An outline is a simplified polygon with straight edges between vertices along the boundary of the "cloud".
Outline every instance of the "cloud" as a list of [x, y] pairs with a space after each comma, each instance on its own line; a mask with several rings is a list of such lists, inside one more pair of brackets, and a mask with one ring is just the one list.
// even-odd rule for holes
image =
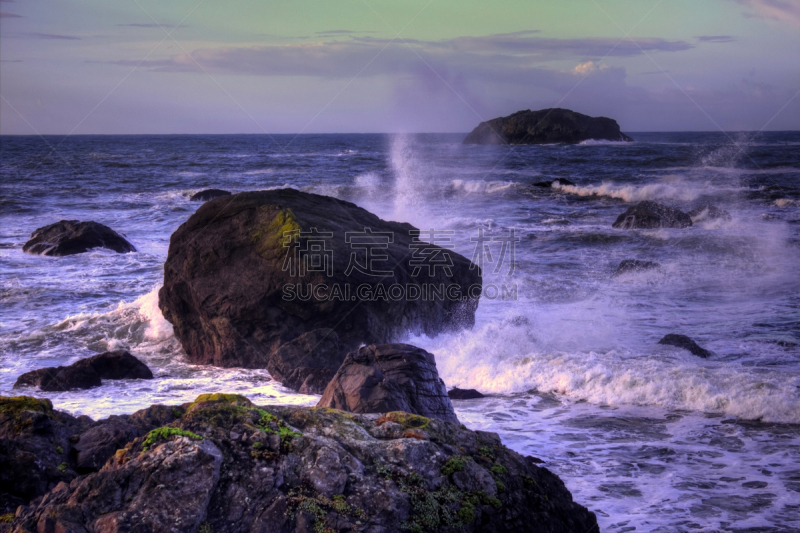
[[11, 36], [17, 38], [35, 39], [52, 40], [81, 40], [80, 37], [56, 34], [44, 33], [31, 32], [27, 33], [19, 33]]
[[696, 36], [696, 39], [701, 42], [710, 42], [721, 43], [732, 42], [736, 40], [734, 37], [726, 35], [704, 35], [700, 36]]
[[363, 31], [341, 30], [329, 30], [327, 31], [315, 32], [315, 35], [325, 36], [336, 35], [347, 35], [362, 34], [366, 34], [377, 33], [373, 31]]
[[[174, 28], [176, 26], [173, 24], [168, 24], [146, 23], [128, 23], [126, 24], [116, 24], [115, 27], [125, 27], [148, 28], [160, 28], [162, 27], [170, 29]], [[180, 28], [185, 28], [190, 27], [185, 24], [181, 24]]]
[[800, 3], [795, 0], [786, 1], [784, 0], [734, 0], [740, 4], [748, 7], [754, 11], [743, 13], [743, 16], [750, 18], [764, 18], [784, 22], [796, 27], [800, 27]]
[[0, 12], [0, 18], [23, 18], [21, 17], [23, 16], [8, 12]]
[[592, 61], [587, 62], [578, 64], [572, 71], [574, 74], [581, 75], [586, 75], [591, 72], [598, 70], [603, 70], [609, 67], [604, 64], [598, 64]]
[[[328, 78], [410, 73], [424, 62], [467, 72], [484, 71], [504, 76], [506, 71], [524, 70], [546, 62], [576, 58], [582, 63], [593, 62], [605, 57], [623, 57], [639, 55], [646, 51], [676, 52], [692, 48], [691, 43], [654, 38], [642, 38], [621, 41], [609, 38], [563, 39], [539, 37], [536, 30], [475, 37], [461, 37], [439, 41], [427, 41], [407, 39], [392, 40], [365, 36], [352, 37], [345, 41], [331, 41], [237, 47], [203, 48], [192, 51], [191, 57], [186, 54], [178, 54], [168, 59], [147, 60], [142, 66], [161, 71], [189, 71], [198, 70], [194, 60], [202, 64], [204, 68], [228, 73], [267, 76], [311, 76]], [[113, 63], [129, 66], [132, 62], [124, 60]]]

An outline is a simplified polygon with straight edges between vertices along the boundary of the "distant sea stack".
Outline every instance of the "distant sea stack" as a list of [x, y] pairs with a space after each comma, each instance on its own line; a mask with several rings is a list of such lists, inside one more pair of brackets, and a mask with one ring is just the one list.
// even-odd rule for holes
[[616, 120], [604, 117], [592, 117], [566, 109], [551, 108], [536, 111], [524, 110], [505, 117], [500, 117], [481, 123], [464, 139], [463, 144], [542, 144], [565, 143], [573, 144], [588, 140], [599, 140], [631, 142], [633, 139], [621, 132]]

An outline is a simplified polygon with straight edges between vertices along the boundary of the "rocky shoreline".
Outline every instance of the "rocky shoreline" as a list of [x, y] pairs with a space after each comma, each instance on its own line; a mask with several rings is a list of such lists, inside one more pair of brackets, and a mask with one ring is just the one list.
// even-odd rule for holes
[[560, 479], [531, 457], [525, 457], [505, 447], [495, 433], [467, 430], [463, 425], [401, 412], [354, 414], [327, 408], [257, 406], [241, 395], [207, 394], [181, 406], [156, 405], [135, 413], [96, 421], [55, 410], [49, 401], [28, 397], [0, 398], [0, 532], [57, 532], [66, 533], [142, 531], [157, 532], [301, 532], [502, 531], [581, 532], [598, 530], [595, 515], [576, 503]]

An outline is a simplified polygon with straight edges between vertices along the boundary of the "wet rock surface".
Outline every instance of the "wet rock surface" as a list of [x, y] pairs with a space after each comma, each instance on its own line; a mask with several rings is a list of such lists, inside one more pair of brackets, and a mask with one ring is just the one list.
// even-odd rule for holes
[[633, 141], [630, 137], [621, 132], [616, 120], [604, 117], [592, 117], [566, 109], [552, 108], [535, 111], [528, 110], [520, 111], [508, 116], [496, 118], [479, 124], [464, 140], [463, 144], [531, 144], [576, 143], [588, 140]]
[[[409, 333], [433, 334], [472, 326], [478, 301], [469, 297], [439, 300], [403, 298], [399, 300], [380, 296], [390, 286], [459, 286], [464, 296], [470, 287], [481, 285], [481, 273], [469, 260], [449, 250], [425, 242], [424, 231], [421, 237], [411, 236], [415, 229], [410, 224], [385, 221], [350, 202], [290, 189], [242, 193], [205, 202], [172, 236], [165, 268], [164, 284], [159, 293], [159, 306], [192, 363], [231, 367], [270, 368], [291, 388], [306, 386], [309, 391], [320, 391], [344, 359], [347, 352], [363, 344], [387, 343]], [[392, 236], [371, 266], [388, 273], [379, 276], [360, 269], [366, 258], [356, 255], [356, 264], [350, 263], [353, 253], [366, 253], [347, 242], [348, 233], [375, 240], [378, 232]], [[427, 257], [435, 256], [450, 263], [448, 268], [417, 268], [410, 260], [421, 253]], [[300, 349], [278, 353], [282, 346], [297, 341]], [[324, 285], [330, 292], [311, 294], [309, 288]], [[359, 286], [369, 289], [359, 297], [356, 293]], [[333, 329], [339, 341], [327, 333]], [[319, 259], [319, 269], [310, 263]], [[343, 294], [332, 292], [338, 286]], [[325, 342], [311, 342], [312, 337]]]
[[117, 232], [107, 226], [93, 221], [85, 222], [74, 220], [63, 220], [56, 223], [36, 229], [31, 235], [30, 239], [23, 245], [23, 252], [51, 256], [64, 256], [82, 253], [94, 248], [106, 248], [119, 253], [136, 252], [135, 247]]
[[125, 350], [118, 350], [104, 353], [80, 360], [66, 367], [50, 367], [31, 371], [21, 375], [14, 384], [14, 389], [26, 386], [36, 386], [45, 391], [63, 391], [75, 389], [85, 389], [100, 386], [103, 379], [152, 379], [153, 375], [149, 368], [137, 358]]
[[682, 228], [688, 227], [693, 225], [692, 219], [689, 215], [677, 209], [665, 205], [650, 201], [643, 201], [635, 206], [633, 206], [620, 215], [612, 225], [613, 228], [628, 229]]
[[670, 345], [687, 350], [694, 355], [704, 358], [707, 358], [714, 354], [709, 351], [700, 347], [695, 341], [686, 335], [676, 334], [668, 334], [661, 339], [657, 344], [666, 345]]
[[478, 399], [483, 398], [486, 396], [478, 391], [474, 389], [461, 389], [456, 387], [448, 391], [448, 396], [452, 399], [457, 400], [461, 400]]
[[661, 268], [661, 264], [654, 262], [641, 260], [628, 259], [621, 261], [613, 275], [617, 276], [628, 273], [642, 272]]
[[433, 354], [409, 344], [367, 345], [348, 355], [342, 365], [328, 385], [317, 406], [337, 409], [357, 413], [383, 413], [391, 411], [401, 411], [456, 423], [458, 422], [444, 383], [439, 376]]
[[219, 197], [231, 195], [231, 192], [225, 190], [217, 189], [212, 188], [198, 192], [190, 197], [190, 201], [206, 201], [214, 199]]
[[[68, 468], [61, 479], [51, 479], [45, 493], [34, 491], [18, 498], [26, 502], [14, 512], [12, 523], [0, 523], [0, 531], [77, 533], [137, 531], [170, 532], [224, 531], [229, 533], [260, 532], [362, 531], [366, 532], [435, 531], [560, 532], [597, 530], [595, 515], [574, 502], [561, 481], [547, 469], [503, 446], [496, 434], [468, 430], [457, 424], [401, 412], [361, 415], [323, 408], [257, 406], [238, 395], [200, 395], [195, 402], [178, 407], [155, 406], [132, 415], [125, 420], [162, 420], [165, 424], [129, 441], [106, 461], [99, 471], [79, 476]], [[32, 400], [13, 408], [16, 414], [31, 412], [66, 419], [56, 423], [62, 433], [81, 432], [82, 422]], [[31, 434], [31, 427], [17, 429], [4, 418], [0, 427], [3, 437], [15, 442]], [[13, 483], [19, 477], [4, 468], [2, 475]], [[166, 408], [173, 417], [164, 418]]]

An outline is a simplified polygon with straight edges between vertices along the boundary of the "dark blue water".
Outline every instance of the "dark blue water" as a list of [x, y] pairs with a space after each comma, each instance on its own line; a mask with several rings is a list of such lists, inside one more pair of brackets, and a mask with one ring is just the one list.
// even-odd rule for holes
[[[512, 448], [545, 459], [581, 502], [597, 512], [604, 531], [648, 531], [791, 530], [800, 528], [800, 183], [800, 133], [638, 133], [634, 143], [501, 147], [462, 146], [463, 135], [301, 135], [0, 137], [0, 306], [0, 394], [9, 394], [18, 374], [44, 365], [61, 364], [111, 348], [126, 347], [153, 367], [157, 380], [145, 383], [116, 383], [80, 393], [24, 393], [50, 397], [58, 407], [97, 417], [133, 410], [154, 403], [179, 403], [211, 390], [241, 391], [259, 402], [314, 403], [317, 399], [285, 390], [264, 371], [188, 366], [169, 325], [161, 316], [156, 303], [170, 234], [200, 206], [188, 196], [207, 187], [239, 191], [289, 187], [350, 200], [385, 218], [453, 231], [456, 250], [470, 258], [479, 228], [496, 236], [513, 228], [520, 237], [513, 274], [485, 269], [485, 283], [516, 285], [517, 301], [482, 300], [474, 329], [436, 338], [406, 339], [433, 352], [447, 385], [477, 388], [493, 396], [456, 405], [459, 416], [469, 427], [496, 430]], [[139, 252], [121, 255], [102, 250], [59, 259], [22, 254], [21, 247], [35, 228], [63, 219], [96, 220], [126, 235]], [[687, 211], [707, 202], [730, 212], [731, 220], [697, 221], [692, 228], [626, 231], [610, 228], [619, 213], [640, 200], [659, 201]], [[708, 361], [656, 343], [665, 333], [687, 333], [715, 354]], [[662, 270], [615, 277], [611, 275], [622, 259], [657, 261]], [[561, 177], [577, 185], [543, 189], [534, 183]]]

